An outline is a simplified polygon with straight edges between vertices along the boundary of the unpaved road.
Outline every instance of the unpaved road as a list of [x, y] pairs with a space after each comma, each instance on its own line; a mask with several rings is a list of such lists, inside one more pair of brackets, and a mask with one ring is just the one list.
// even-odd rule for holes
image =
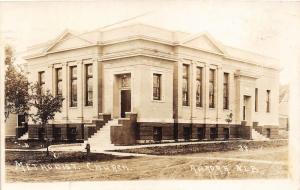
[[23, 163], [18, 165], [14, 165], [6, 163], [6, 178], [7, 182], [34, 182], [57, 181], [80, 181], [88, 180], [92, 181], [99, 180], [123, 180], [154, 179], [242, 179], [265, 178], [286, 178], [288, 174], [288, 154], [287, 147], [277, 147], [275, 148], [259, 149], [243, 151], [216, 152], [212, 153], [198, 153], [185, 155], [171, 156], [156, 156], [138, 157], [106, 161], [80, 162], [82, 163], [74, 162], [63, 163], [39, 164], [35, 165]]

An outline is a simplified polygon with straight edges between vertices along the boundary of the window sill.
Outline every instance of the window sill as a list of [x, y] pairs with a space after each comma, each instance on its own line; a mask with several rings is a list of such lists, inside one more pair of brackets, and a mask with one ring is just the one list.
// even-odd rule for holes
[[203, 110], [203, 107], [197, 107], [196, 105], [196, 109], [201, 110]]
[[69, 109], [77, 109], [79, 107], [75, 106], [77, 107], [69, 107]]
[[163, 100], [152, 100], [153, 103], [165, 103], [165, 101]]
[[89, 106], [84, 106], [84, 108], [93, 108], [93, 105]]

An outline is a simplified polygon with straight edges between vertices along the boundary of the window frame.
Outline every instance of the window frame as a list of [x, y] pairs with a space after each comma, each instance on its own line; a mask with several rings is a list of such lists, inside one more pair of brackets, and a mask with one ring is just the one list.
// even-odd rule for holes
[[258, 112], [258, 88], [255, 88], [255, 112]]
[[[78, 94], [77, 90], [78, 91], [77, 87], [78, 85], [77, 83], [78, 79], [78, 69], [76, 65], [74, 66], [70, 66], [70, 107], [77, 107], [78, 103], [78, 99], [77, 94], [78, 96], [77, 92]], [[73, 98], [74, 94], [72, 86], [73, 86], [73, 81], [76, 81], [76, 93], [75, 91], [76, 95], [75, 93], [76, 97], [76, 102], [73, 102]], [[73, 76], [73, 69], [76, 68], [76, 77]]]
[[266, 113], [270, 113], [271, 111], [270, 106], [271, 108], [270, 102], [271, 104], [271, 99], [270, 101], [271, 97], [271, 90], [266, 90], [267, 97], [266, 98]]
[[[191, 66], [187, 64], [183, 64], [182, 72], [182, 106], [189, 106], [190, 102], [189, 99], [189, 77], [190, 79], [189, 74], [189, 66]], [[184, 90], [183, 85], [184, 82], [183, 81], [186, 81], [186, 91]], [[183, 99], [185, 92], [186, 94], [186, 101]], [[184, 74], [184, 70], [186, 69], [186, 74]]]
[[[93, 70], [93, 65], [92, 63], [90, 64], [85, 64], [85, 106], [93, 106], [93, 95], [94, 97], [93, 91], [94, 93], [93, 86], [94, 88], [93, 83], [93, 71], [90, 75], [88, 72], [89, 67], [92, 67], [92, 72]], [[89, 92], [88, 83], [90, 79], [92, 82], [92, 90], [90, 91]], [[92, 95], [92, 99], [90, 103], [88, 100], [88, 96], [91, 91]]]
[[[229, 108], [229, 73], [224, 72], [223, 75], [223, 108], [224, 110], [228, 110]], [[226, 97], [225, 95], [226, 93]]]
[[[56, 68], [55, 71], [55, 78], [56, 76], [55, 81], [56, 79], [55, 84], [55, 88], [56, 86], [55, 91], [55, 95], [58, 96], [62, 96], [62, 93], [63, 89], [61, 89], [61, 94], [58, 93], [58, 87], [59, 85], [57, 84], [62, 83], [62, 68]], [[58, 74], [59, 70], [61, 72], [61, 76], [59, 79]]]
[[[152, 87], [153, 92], [152, 95], [152, 99], [155, 101], [161, 101], [162, 99], [162, 74], [158, 73], [153, 73], [152, 78], [152, 82], [153, 80], [152, 84], [153, 88]], [[155, 85], [155, 77], [157, 77], [159, 79], [158, 84], [158, 85], [159, 86], [155, 87], [154, 83]], [[157, 91], [156, 89], [158, 89], [158, 95], [159, 96], [155, 96], [155, 92]]]
[[[40, 93], [43, 93], [43, 90], [45, 90], [45, 71], [39, 71], [38, 74], [38, 84], [41, 91]], [[42, 77], [43, 75], [43, 79], [42, 81]]]
[[[216, 69], [214, 69], [210, 68], [209, 71], [209, 108], [213, 108], [211, 109], [215, 108], [215, 73]], [[210, 86], [212, 82], [212, 95], [211, 97], [210, 91], [211, 93], [211, 89]], [[211, 74], [213, 74], [212, 78], [211, 79]], [[212, 104], [211, 105], [211, 100], [212, 100]], [[210, 98], [212, 97], [212, 99]]]
[[[197, 66], [196, 69], [196, 107], [203, 107], [203, 67]], [[199, 91], [200, 90], [199, 94], [200, 98], [199, 96], [199, 101], [197, 100], [198, 90], [198, 82], [200, 85]], [[198, 76], [198, 72], [199, 70], [199, 74]]]

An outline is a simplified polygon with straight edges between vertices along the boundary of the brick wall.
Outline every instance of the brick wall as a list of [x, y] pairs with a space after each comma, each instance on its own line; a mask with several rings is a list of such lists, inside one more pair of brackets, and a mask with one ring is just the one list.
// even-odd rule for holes
[[136, 129], [137, 125], [136, 121], [137, 117], [137, 114], [133, 113], [126, 112], [126, 118], [122, 118], [118, 120], [119, 125], [117, 125], [111, 126], [111, 132], [110, 130], [111, 139], [112, 143], [116, 145], [131, 145], [136, 144]]
[[173, 123], [164, 123], [146, 122], [138, 122], [137, 125], [138, 139], [136, 140], [153, 140], [153, 131], [154, 127], [161, 127], [162, 129], [162, 140], [173, 140], [174, 138], [174, 128]]
[[[144, 122], [140, 122], [138, 123], [137, 124], [137, 140], [140, 140], [140, 142], [149, 142], [153, 141], [153, 131], [154, 127], [161, 127], [162, 129], [162, 140], [177, 140], [173, 137], [176, 136], [178, 140], [184, 140], [184, 128], [190, 128], [190, 139], [194, 140], [198, 139], [198, 128], [203, 128], [204, 136], [203, 140], [204, 139], [208, 140], [212, 140], [210, 134], [211, 136], [211, 130], [212, 128], [216, 128], [216, 139], [224, 139], [225, 135], [224, 128], [228, 128], [228, 124], [197, 124], [181, 123], [177, 124], [177, 134], [174, 134], [174, 128], [175, 128], [173, 123], [166, 123]], [[240, 125], [230, 125], [229, 134], [229, 138], [242, 138], [249, 139], [249, 132], [250, 132], [247, 128], [243, 130], [239, 129]], [[239, 133], [242, 132], [242, 135]]]

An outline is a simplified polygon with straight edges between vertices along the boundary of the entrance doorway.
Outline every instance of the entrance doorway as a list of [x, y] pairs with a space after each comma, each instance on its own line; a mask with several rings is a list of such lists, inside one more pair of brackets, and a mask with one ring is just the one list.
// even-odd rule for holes
[[121, 90], [121, 118], [125, 118], [125, 112], [130, 112], [131, 110], [131, 90]]
[[131, 74], [129, 73], [126, 73], [122, 74], [118, 74], [114, 75], [113, 88], [113, 112], [112, 117], [116, 119], [121, 118], [125, 118], [126, 116], [125, 112], [131, 112], [132, 110], [131, 111], [132, 105], [131, 107], [132, 102], [131, 97]]

